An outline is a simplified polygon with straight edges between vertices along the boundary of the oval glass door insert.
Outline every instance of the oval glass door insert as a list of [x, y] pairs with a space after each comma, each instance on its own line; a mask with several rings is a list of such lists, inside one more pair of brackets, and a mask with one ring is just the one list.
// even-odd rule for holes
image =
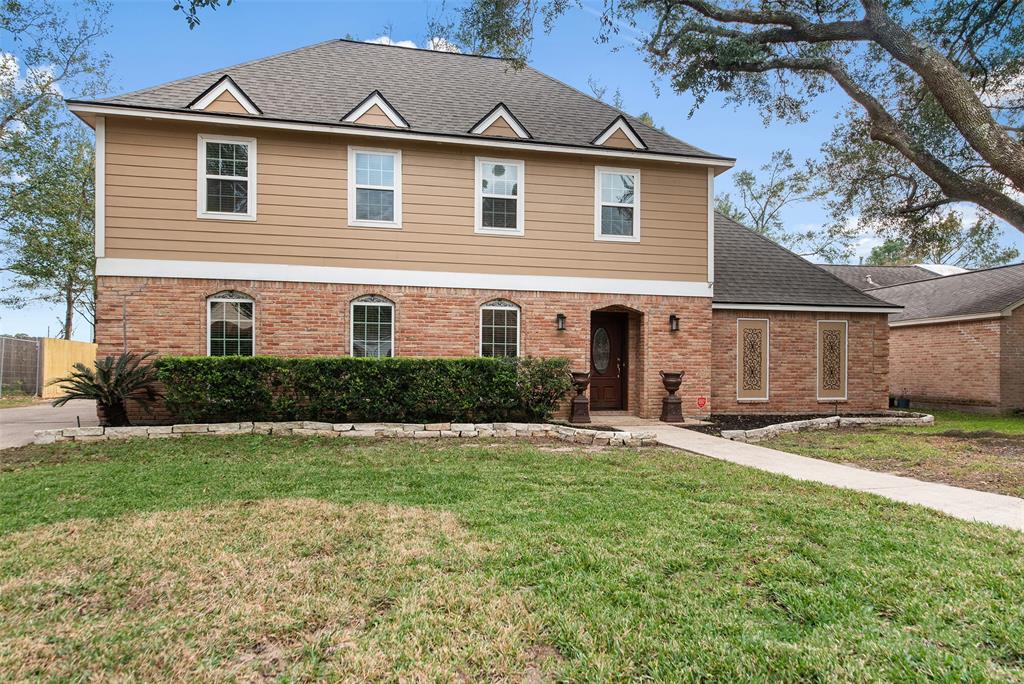
[[610, 358], [610, 338], [605, 328], [602, 327], [597, 329], [594, 333], [592, 344], [592, 359], [595, 370], [599, 373], [603, 373], [608, 369]]

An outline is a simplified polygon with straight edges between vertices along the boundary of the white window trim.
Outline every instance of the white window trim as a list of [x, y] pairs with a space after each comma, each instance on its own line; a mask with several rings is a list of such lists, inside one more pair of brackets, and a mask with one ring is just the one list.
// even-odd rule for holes
[[402, 128], [408, 128], [409, 126], [393, 107], [387, 102], [379, 92], [374, 92], [342, 120], [347, 123], [357, 123], [360, 118], [375, 105], [382, 111], [395, 127]]
[[[257, 217], [257, 179], [256, 175], [257, 161], [257, 143], [255, 138], [199, 134], [197, 140], [197, 217], [203, 219], [217, 219], [255, 221]], [[211, 176], [206, 174], [206, 146], [207, 142], [218, 143], [243, 144], [248, 145], [248, 198], [247, 202], [248, 212], [244, 214], [228, 212], [219, 212], [207, 211], [206, 204], [206, 183], [209, 178], [236, 179], [241, 177]]]
[[194, 103], [189, 108], [193, 110], [204, 110], [222, 94], [226, 91], [245, 109], [248, 114], [255, 115], [260, 115], [261, 113], [251, 100], [237, 86], [231, 79], [225, 76], [201, 98]]
[[105, 145], [105, 117], [98, 116], [95, 122], [95, 146], [94, 167], [95, 175], [94, 208], [95, 212], [94, 221], [94, 257], [101, 258], [105, 256]]
[[[488, 302], [480, 306], [478, 331], [479, 339], [478, 353], [480, 357], [489, 358], [518, 358], [522, 356], [521, 340], [522, 324], [522, 308], [510, 300], [504, 300], [513, 304], [513, 307], [495, 305], [490, 302]], [[483, 352], [483, 314], [485, 310], [496, 310], [507, 311], [511, 308], [514, 308], [517, 313], [516, 340], [516, 348], [517, 352], [515, 357], [484, 357]]]
[[[849, 325], [847, 320], [818, 320], [816, 323], [816, 368], [815, 377], [816, 397], [819, 402], [843, 402], [848, 400], [849, 373], [849, 366], [848, 351], [849, 347], [848, 330]], [[821, 386], [821, 328], [823, 324], [842, 324], [844, 332], [844, 350], [843, 357], [844, 363], [843, 376], [844, 380], [843, 393], [842, 397], [823, 397], [819, 394]]]
[[520, 138], [528, 140], [531, 136], [516, 119], [509, 109], [502, 103], [471, 129], [469, 133], [479, 135], [484, 134], [485, 131], [499, 119], [503, 120], [515, 133]]
[[[639, 169], [632, 169], [596, 166], [595, 171], [594, 214], [594, 232], [595, 240], [619, 242], [640, 242], [640, 201], [641, 179]], [[621, 204], [611, 203], [606, 206], [615, 206], [630, 207], [634, 208], [633, 223], [633, 236], [614, 236], [602, 234], [601, 225], [601, 209], [603, 205], [601, 197], [601, 173], [613, 173], [634, 176], [634, 202], [630, 204]]]
[[621, 131], [635, 148], [641, 150], [647, 149], [646, 145], [642, 141], [625, 118], [620, 115], [611, 125], [594, 140], [592, 144], [599, 146], [603, 145], [617, 132]]
[[[402, 229], [402, 152], [398, 149], [392, 149], [349, 146], [348, 151], [348, 167], [347, 171], [348, 181], [347, 222], [349, 227]], [[362, 186], [373, 189], [394, 190], [394, 221], [385, 221], [363, 220], [356, 219], [356, 155], [360, 152], [375, 154], [391, 154], [394, 158], [394, 187], [376, 186]]]
[[386, 302], [366, 301], [365, 297], [360, 297], [351, 301], [349, 309], [349, 355], [355, 358], [354, 348], [355, 344], [354, 333], [354, 310], [356, 306], [369, 306], [386, 307], [391, 309], [391, 354], [387, 357], [358, 357], [361, 358], [393, 358], [396, 356], [395, 339], [395, 330], [396, 326], [395, 313], [395, 307], [393, 302], [389, 300]]
[[[475, 233], [491, 235], [524, 236], [525, 230], [525, 162], [521, 160], [515, 160], [484, 157], [476, 157], [475, 169], [474, 218]], [[484, 193], [482, 188], [483, 172], [484, 163], [500, 164], [517, 167], [518, 179], [517, 183], [518, 187], [515, 197], [517, 201], [517, 225], [515, 230], [486, 227], [482, 225], [482, 207], [484, 197], [503, 198], [507, 199], [511, 196]]]
[[212, 304], [220, 302], [231, 303], [248, 303], [252, 304], [252, 356], [257, 356], [257, 309], [255, 300], [247, 296], [243, 299], [239, 298], [214, 297], [207, 298], [206, 342], [206, 355], [211, 357], [211, 338], [212, 316]]
[[[770, 401], [770, 365], [771, 355], [770, 350], [771, 328], [770, 319], [764, 318], [736, 318], [736, 400], [740, 403], [764, 403]], [[741, 398], [742, 357], [740, 343], [740, 336], [741, 322], [764, 322], [766, 333], [766, 347], [765, 386], [764, 397], [750, 398]]]

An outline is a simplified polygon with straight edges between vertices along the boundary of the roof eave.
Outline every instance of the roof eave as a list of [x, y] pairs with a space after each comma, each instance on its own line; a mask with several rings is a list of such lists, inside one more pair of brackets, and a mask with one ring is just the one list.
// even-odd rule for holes
[[883, 313], [888, 314], [901, 312], [904, 307], [896, 305], [872, 305], [868, 304], [860, 305], [815, 304], [801, 303], [772, 303], [712, 301], [712, 308], [724, 310], [745, 310], [794, 311], [810, 311], [860, 313]]
[[444, 142], [489, 147], [506, 147], [571, 154], [665, 161], [712, 167], [722, 171], [735, 166], [735, 158], [691, 155], [645, 150], [632, 150], [605, 148], [524, 139], [502, 140], [471, 135], [407, 130], [379, 129], [372, 130], [347, 124], [330, 124], [319, 122], [214, 112], [198, 112], [179, 109], [85, 100], [67, 99], [66, 103], [70, 111], [83, 120], [83, 114], [95, 115], [129, 116], [269, 128], [285, 129], [387, 138]]

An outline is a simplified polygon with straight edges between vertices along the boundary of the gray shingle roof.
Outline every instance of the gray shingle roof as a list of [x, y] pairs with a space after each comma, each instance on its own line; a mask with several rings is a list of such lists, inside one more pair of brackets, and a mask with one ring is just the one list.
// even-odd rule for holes
[[714, 303], [773, 304], [848, 307], [892, 307], [889, 303], [857, 289], [830, 273], [778, 245], [767, 238], [716, 212], [715, 217], [715, 266]]
[[[494, 58], [340, 40], [333, 40], [138, 91], [103, 99], [100, 103], [186, 111], [189, 103], [223, 76], [228, 74], [263, 113], [262, 118], [353, 127], [340, 120], [373, 91], [378, 89], [409, 123], [411, 132], [466, 136], [471, 127], [502, 101], [532, 134], [534, 142], [587, 147], [622, 112], [532, 68], [513, 69], [507, 61]], [[731, 160], [676, 139], [627, 115], [627, 119], [649, 147], [648, 152]]]
[[866, 290], [939, 277], [937, 273], [917, 265], [889, 266], [843, 265], [823, 264], [820, 267], [838, 277], [848, 284], [861, 290]]
[[1024, 263], [951, 275], [927, 280], [871, 290], [870, 294], [906, 307], [902, 312], [891, 317], [890, 322], [898, 322], [933, 318], [966, 316], [978, 314], [998, 313], [1024, 299]]

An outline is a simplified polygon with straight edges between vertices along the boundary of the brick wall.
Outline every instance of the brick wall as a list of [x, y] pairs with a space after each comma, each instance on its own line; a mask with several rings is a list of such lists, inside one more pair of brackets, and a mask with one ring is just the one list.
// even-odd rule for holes
[[[893, 394], [908, 394], [912, 402], [923, 405], [944, 405], [996, 409], [1001, 406], [1000, 360], [1004, 353], [1011, 357], [1014, 353], [1009, 347], [1005, 352], [1001, 349], [1001, 328], [1003, 324], [999, 319], [982, 320], [923, 325], [893, 327], [890, 332], [890, 374]], [[1019, 341], [1015, 353], [1020, 355]]]
[[[206, 354], [206, 298], [225, 289], [249, 294], [256, 303], [256, 350], [258, 354], [295, 356], [312, 355], [341, 355], [349, 353], [350, 301], [366, 294], [377, 294], [389, 298], [395, 304], [395, 352], [401, 356], [474, 356], [479, 354], [479, 305], [496, 298], [509, 299], [522, 308], [521, 349], [522, 355], [568, 357], [576, 370], [589, 368], [590, 312], [608, 307], [630, 312], [630, 412], [657, 418], [664, 393], [658, 371], [683, 369], [687, 373], [681, 394], [686, 412], [706, 414], [710, 406], [698, 411], [696, 398], [710, 396], [711, 314], [709, 298], [476, 290], [449, 288], [375, 287], [330, 284], [125, 277], [98, 277], [96, 333], [100, 355], [121, 353], [126, 341], [128, 350], [180, 355]], [[681, 317], [681, 330], [675, 333], [669, 332], [669, 315]], [[555, 314], [566, 314], [566, 331], [556, 331]]]
[[[712, 404], [716, 413], [831, 413], [835, 408], [835, 401], [818, 401], [816, 392], [817, 320], [848, 320], [848, 373], [847, 400], [838, 403], [839, 412], [853, 412], [882, 410], [888, 407], [888, 327], [886, 314], [847, 314], [804, 312], [715, 310], [713, 314], [712, 339], [713, 356], [712, 379]], [[739, 402], [736, 398], [736, 318], [768, 318], [769, 325], [769, 400], [760, 402]]]
[[1015, 310], [1010, 317], [1001, 319], [1000, 385], [1001, 395], [1000, 410], [1005, 411], [1015, 411], [1024, 409], [1024, 306]]

